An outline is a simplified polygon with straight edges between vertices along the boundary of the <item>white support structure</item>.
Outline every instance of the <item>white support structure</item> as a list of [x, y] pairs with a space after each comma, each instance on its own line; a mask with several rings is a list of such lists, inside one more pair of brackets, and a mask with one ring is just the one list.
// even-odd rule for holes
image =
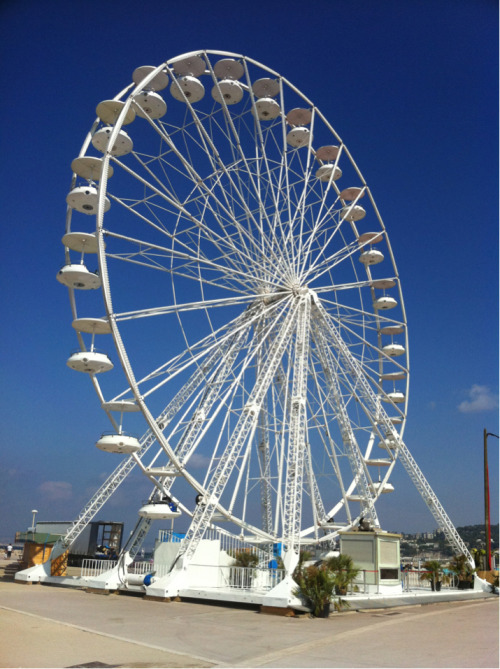
[[[71, 545], [100, 510], [134, 468], [139, 460], [144, 457], [156, 440], [152, 431], [148, 430], [140, 440], [141, 450], [137, 453], [135, 458], [131, 456], [125, 459], [111, 474], [82, 510], [79, 516], [61, 540], [62, 545], [66, 550]], [[184, 405], [188, 399], [205, 379], [207, 372], [216, 362], [221, 355], [221, 351], [213, 351], [203, 368], [198, 366], [192, 375], [157, 418], [157, 423], [165, 427]]]
[[[209, 525], [230, 476], [247, 439], [252, 438], [257, 426], [259, 414], [265, 394], [271, 383], [290, 338], [298, 305], [293, 305], [285, 316], [278, 336], [273, 343], [268, 358], [268, 365], [263, 375], [258, 379], [248, 399], [208, 485], [205, 499], [197, 506], [189, 529], [182, 543], [172, 572], [158, 583], [148, 589], [148, 595], [157, 596], [160, 588], [165, 588], [163, 596], [169, 596], [177, 594], [179, 587], [185, 583], [187, 576], [187, 569]], [[273, 537], [267, 536], [267, 541], [272, 541]]]
[[[375, 497], [369, 485], [365, 463], [350, 422], [348, 413], [343, 400], [336, 370], [337, 365], [334, 360], [326, 339], [324, 331], [325, 326], [320, 317], [315, 325], [315, 337], [319, 355], [325, 376], [329, 385], [331, 401], [341, 432], [342, 438], [360, 497], [362, 509], [362, 515], [369, 518], [375, 526], [380, 527], [374, 505]], [[339, 356], [351, 355], [345, 351], [345, 346], [340, 337], [336, 335], [334, 344]], [[332, 331], [335, 326], [331, 325]]]
[[315, 526], [314, 527], [314, 538], [318, 540], [318, 528], [328, 520], [327, 515], [316, 478], [314, 475], [311, 452], [310, 448], [310, 444], [306, 442], [304, 458], [304, 462], [306, 481], [306, 486], [308, 487], [312, 502], [313, 502], [312, 507]]
[[338, 350], [346, 368], [350, 370], [360, 389], [359, 394], [364, 410], [377, 417], [377, 421], [382, 431], [380, 435], [381, 439], [390, 439], [394, 446], [393, 453], [395, 457], [399, 456], [407, 472], [440, 528], [445, 534], [450, 544], [456, 548], [458, 552], [466, 555], [470, 564], [474, 566], [474, 561], [467, 548], [433, 490], [394, 427], [388, 415], [382, 406], [379, 398], [372, 390], [355, 358], [346, 350], [346, 346], [330, 321], [320, 302], [316, 301], [316, 305], [334, 345]]
[[399, 458], [408, 474], [436, 521], [438, 525], [445, 535], [449, 544], [456, 549], [457, 553], [466, 555], [470, 566], [475, 569], [475, 562], [466, 545], [458, 533], [454, 525], [413, 457], [404, 443], [400, 441], [398, 450], [399, 454]]
[[[271, 472], [269, 434], [269, 422], [268, 418], [267, 407], [262, 407], [259, 413], [258, 428], [257, 427], [258, 452], [260, 471], [260, 497], [261, 505], [262, 527], [265, 532], [271, 534], [273, 530], [272, 499], [271, 496], [271, 482], [270, 480]], [[263, 323], [259, 322], [255, 329], [256, 331], [256, 337], [260, 344], [257, 353], [257, 366], [259, 375], [263, 371], [263, 367], [266, 363], [264, 357], [264, 349], [265, 344]]]
[[292, 393], [289, 423], [290, 424], [284, 505], [283, 532], [283, 539], [285, 551], [284, 563], [287, 574], [291, 574], [295, 568], [299, 560], [303, 481], [306, 444], [306, 418], [307, 374], [309, 354], [311, 306], [311, 298], [309, 292], [298, 297], [299, 305], [295, 337]]
[[270, 459], [268, 433], [268, 419], [266, 410], [261, 409], [259, 416], [258, 433], [258, 452], [260, 460], [261, 476], [261, 503], [262, 525], [263, 530], [268, 533], [272, 533], [273, 529], [272, 516], [272, 503], [271, 492], [270, 469]]
[[264, 373], [257, 381], [246, 403], [243, 411], [227, 444], [225, 451], [220, 459], [207, 489], [207, 498], [204, 504], [200, 504], [197, 508], [190, 528], [187, 534], [179, 555], [186, 563], [191, 559], [197, 546], [209, 524], [213, 514], [246, 440], [252, 436], [255, 431], [264, 396], [273, 378], [289, 339], [294, 320], [294, 309], [290, 309], [283, 322], [279, 336], [275, 341], [268, 358], [268, 365]]

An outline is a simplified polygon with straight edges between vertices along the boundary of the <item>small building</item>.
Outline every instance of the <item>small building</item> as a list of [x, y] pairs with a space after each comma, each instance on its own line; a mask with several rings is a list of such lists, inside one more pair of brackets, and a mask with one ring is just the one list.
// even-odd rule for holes
[[400, 546], [401, 535], [377, 530], [370, 531], [355, 530], [339, 533], [340, 541], [340, 553], [349, 555], [353, 559], [354, 565], [361, 570], [354, 584], [363, 589], [366, 593], [396, 594], [402, 592]]
[[32, 567], [38, 564], [42, 564], [49, 560], [53, 547], [58, 540], [59, 536], [44, 532], [43, 533], [35, 532], [28, 532], [24, 533], [16, 533], [16, 538], [18, 537], [20, 542], [24, 544], [21, 562], [24, 568]]
[[[100, 521], [91, 521], [84, 529], [70, 546], [69, 554], [66, 555], [68, 566], [81, 566], [83, 559], [92, 558], [98, 555], [102, 557], [109, 557], [120, 552], [122, 543], [123, 528], [124, 524], [120, 522]], [[70, 521], [38, 521], [33, 531], [17, 534], [20, 541], [24, 543], [23, 561], [28, 567], [46, 562], [49, 558], [54, 545], [74, 524]]]

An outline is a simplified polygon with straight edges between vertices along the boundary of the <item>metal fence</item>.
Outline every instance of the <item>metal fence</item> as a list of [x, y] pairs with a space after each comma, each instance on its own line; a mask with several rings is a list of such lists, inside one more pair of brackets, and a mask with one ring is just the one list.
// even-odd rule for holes
[[131, 574], [144, 575], [152, 572], [154, 568], [152, 561], [137, 561], [139, 562], [134, 562], [130, 564], [127, 568], [127, 573]]
[[[200, 568], [217, 570], [217, 577], [212, 581], [217, 583], [217, 588], [224, 589], [252, 590], [267, 591], [271, 590], [282, 581], [285, 576], [285, 570], [272, 568], [202, 565], [192, 563], [188, 566], [188, 570], [194, 571]], [[171, 565], [166, 565], [158, 564], [154, 566], [149, 562], [138, 562], [129, 566], [127, 570], [129, 574], [144, 575], [151, 573], [158, 579], [167, 575], [171, 569]]]
[[82, 561], [81, 572], [81, 577], [84, 578], [96, 577], [114, 568], [118, 564], [117, 560], [91, 559], [87, 558]]
[[[403, 588], [405, 592], [412, 590], [431, 587], [431, 580], [422, 577], [429, 573], [424, 570], [406, 570], [401, 573]], [[445, 589], [456, 588], [458, 584], [458, 580], [456, 575], [452, 573], [448, 573], [440, 582], [441, 583], [440, 588]]]
[[[379, 570], [360, 570], [357, 577], [354, 582], [350, 584], [346, 594], [352, 595], [357, 594], [366, 594], [375, 589], [378, 594], [380, 591], [380, 587], [388, 584], [388, 581], [381, 579]], [[402, 588], [404, 592], [408, 592], [423, 589], [431, 589], [431, 581], [421, 577], [430, 572], [422, 570], [406, 570], [400, 572]], [[438, 589], [448, 589], [457, 587], [457, 576], [451, 573], [444, 576]], [[389, 582], [394, 584], [394, 578]]]
[[[98, 576], [106, 572], [111, 570], [117, 566], [118, 561], [116, 560], [92, 559], [84, 559], [81, 568], [81, 578], [89, 578]], [[152, 562], [146, 561], [134, 562], [128, 566], [126, 570], [128, 574], [145, 575], [153, 571], [153, 566]]]
[[245, 567], [228, 566], [224, 567], [219, 567], [220, 587], [234, 589], [260, 590], [267, 591], [272, 589], [282, 581], [285, 575], [285, 570], [281, 569]]
[[[285, 570], [274, 568], [227, 566], [214, 566], [213, 569], [218, 569], [217, 588], [244, 590], [269, 591], [279, 584], [285, 578]], [[349, 587], [346, 594], [350, 595], [372, 593], [374, 585], [377, 591], [384, 581], [380, 579], [380, 570], [360, 570], [357, 578]], [[115, 560], [91, 559], [84, 559], [81, 568], [81, 578], [87, 578], [96, 577], [114, 568], [119, 563]], [[414, 570], [406, 570], [401, 572], [401, 580], [403, 591], [408, 592], [421, 589], [428, 589], [432, 587], [431, 582], [421, 577], [429, 572]], [[128, 574], [143, 575], [153, 572], [158, 579], [166, 575], [170, 570], [170, 565], [154, 565], [150, 560], [131, 563], [127, 568]], [[458, 584], [456, 574], [447, 574], [441, 582], [440, 589], [456, 588]], [[188, 569], [202, 567], [207, 569], [208, 565], [189, 564]]]

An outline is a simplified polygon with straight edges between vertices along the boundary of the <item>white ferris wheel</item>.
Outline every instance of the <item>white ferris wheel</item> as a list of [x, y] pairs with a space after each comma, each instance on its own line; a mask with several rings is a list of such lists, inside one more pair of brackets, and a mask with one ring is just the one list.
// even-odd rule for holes
[[[66, 259], [57, 279], [68, 288], [79, 349], [68, 360], [69, 367], [88, 374], [114, 429], [96, 442], [100, 450], [126, 455], [83, 511], [66, 540], [72, 540], [135, 466], [153, 483], [151, 497], [139, 508], [140, 520], [128, 549], [136, 552], [153, 519], [189, 518], [181, 552], [188, 561], [209, 528], [217, 527], [261, 548], [282, 543], [286, 569], [293, 570], [301, 545], [325, 546], [363, 519], [378, 528], [377, 500], [394, 489], [389, 479], [399, 458], [450, 540], [461, 540], [403, 442], [409, 385], [408, 332], [399, 276], [388, 235], [370, 189], [345, 144], [317, 107], [288, 80], [251, 58], [226, 52], [204, 51], [184, 54], [155, 67], [138, 67], [128, 88], [97, 106], [97, 117], [73, 165], [64, 242]], [[133, 412], [141, 412], [148, 425], [142, 439], [126, 432]], [[114, 363], [100, 348], [112, 349], [111, 337], [116, 351]]]

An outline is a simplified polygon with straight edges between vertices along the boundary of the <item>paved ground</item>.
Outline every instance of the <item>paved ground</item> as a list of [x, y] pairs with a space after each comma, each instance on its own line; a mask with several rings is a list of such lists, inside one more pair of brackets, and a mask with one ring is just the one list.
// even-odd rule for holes
[[25, 585], [0, 580], [0, 667], [11, 667], [185, 667], [499, 667], [498, 598], [467, 602], [453, 602], [331, 615], [329, 619], [287, 618], [263, 615], [253, 610], [193, 602], [166, 603], [147, 601], [135, 596], [89, 594], [79, 590], [42, 585]]

